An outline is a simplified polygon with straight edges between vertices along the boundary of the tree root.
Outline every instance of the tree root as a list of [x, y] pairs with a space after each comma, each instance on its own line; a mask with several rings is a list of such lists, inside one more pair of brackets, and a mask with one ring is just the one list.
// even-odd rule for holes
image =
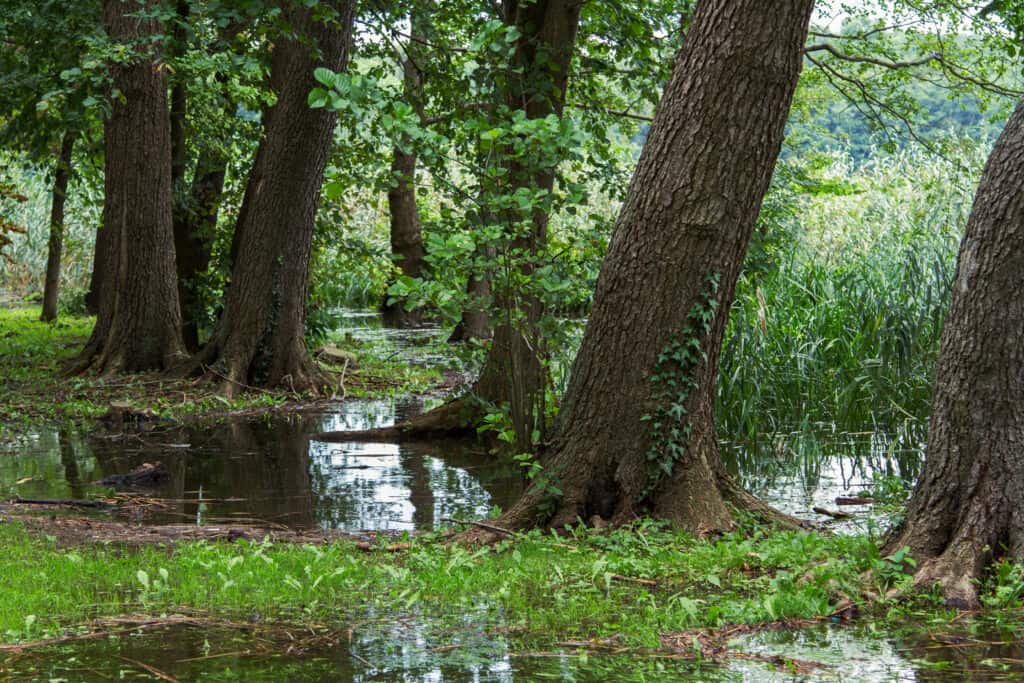
[[812, 523], [782, 512], [772, 507], [747, 491], [732, 477], [724, 473], [720, 473], [717, 477], [719, 486], [726, 500], [737, 509], [754, 515], [766, 523], [774, 525], [786, 530], [810, 530], [815, 528]]
[[482, 416], [480, 410], [472, 399], [463, 396], [428, 412], [413, 417], [391, 426], [364, 430], [324, 432], [312, 435], [313, 440], [327, 442], [361, 442], [385, 440], [390, 441], [413, 441], [439, 438], [462, 437], [474, 434]]
[[912, 583], [909, 588], [891, 593], [888, 597], [897, 598], [916, 592], [928, 592], [938, 587], [944, 597], [946, 606], [957, 610], [975, 610], [981, 607], [977, 586], [993, 554], [983, 540], [974, 536], [966, 529], [961, 529], [939, 554], [929, 556], [914, 552], [913, 539], [906, 534], [896, 534], [886, 544], [882, 552], [890, 554], [905, 546], [911, 548], [911, 556], [918, 562]]

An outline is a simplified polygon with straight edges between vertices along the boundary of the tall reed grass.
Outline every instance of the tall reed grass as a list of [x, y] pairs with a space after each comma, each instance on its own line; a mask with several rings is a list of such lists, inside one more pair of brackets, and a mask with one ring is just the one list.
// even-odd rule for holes
[[909, 422], [927, 419], [936, 358], [959, 241], [987, 149], [982, 145], [963, 143], [947, 159], [910, 152], [877, 157], [857, 168], [840, 158], [825, 173], [854, 191], [800, 196], [792, 216], [797, 223], [792, 243], [772, 267], [744, 276], [739, 284], [723, 351], [716, 416], [723, 439], [755, 440], [765, 435], [824, 426], [842, 431], [882, 430], [892, 432]]

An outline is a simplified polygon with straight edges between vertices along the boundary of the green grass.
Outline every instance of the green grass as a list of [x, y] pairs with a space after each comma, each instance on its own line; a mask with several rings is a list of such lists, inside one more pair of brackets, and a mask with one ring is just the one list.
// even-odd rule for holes
[[[522, 647], [542, 647], [567, 639], [620, 637], [625, 646], [658, 648], [660, 634], [684, 629], [826, 616], [844, 596], [859, 594], [862, 573], [878, 561], [874, 543], [866, 537], [826, 537], [811, 533], [733, 533], [708, 542], [648, 525], [604, 535], [582, 533], [567, 539], [534, 533], [491, 549], [439, 544], [426, 537], [412, 540], [408, 552], [364, 552], [345, 542], [315, 547], [240, 542], [236, 544], [185, 543], [169, 549], [145, 548], [134, 552], [100, 545], [63, 550], [50, 540], [31, 537], [16, 524], [0, 525], [0, 631], [7, 640], [34, 638], [96, 617], [138, 612], [159, 613], [183, 607], [201, 608], [215, 614], [242, 618], [258, 611], [267, 621], [348, 623], [368, 619], [414, 616], [441, 632], [466, 628], [466, 620], [487, 630], [511, 634]], [[657, 580], [656, 588], [615, 577]]]

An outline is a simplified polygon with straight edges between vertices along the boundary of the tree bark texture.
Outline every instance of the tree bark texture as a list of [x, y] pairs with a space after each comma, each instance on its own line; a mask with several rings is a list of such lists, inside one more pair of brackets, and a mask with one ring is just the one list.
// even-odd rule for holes
[[113, 86], [120, 94], [113, 97], [113, 112], [105, 123], [105, 202], [97, 262], [102, 264], [97, 324], [74, 369], [92, 368], [102, 373], [166, 368], [185, 354], [180, 333], [180, 314], [176, 287], [172, 221], [170, 128], [165, 70], [156, 38], [162, 31], [159, 21], [131, 16], [141, 11], [150, 12], [159, 4], [154, 0], [142, 4], [117, 0], [105, 0], [104, 25], [112, 40], [133, 44], [134, 54], [129, 61], [111, 64]]
[[491, 337], [489, 318], [487, 311], [491, 293], [490, 286], [490, 277], [485, 271], [478, 274], [470, 274], [467, 280], [466, 293], [468, 302], [462, 313], [461, 317], [448, 339], [448, 343], [458, 343], [475, 339], [485, 340]]
[[[390, 239], [393, 259], [398, 265], [403, 276], [418, 278], [423, 273], [425, 251], [423, 246], [422, 227], [417, 204], [415, 179], [418, 155], [411, 148], [411, 141], [407, 139], [394, 148], [391, 169], [393, 187], [389, 188], [388, 196], [390, 219]], [[415, 8], [411, 17], [411, 31], [412, 37], [406, 46], [402, 62], [404, 99], [413, 106], [422, 122], [424, 109], [423, 100], [423, 75], [416, 60], [423, 58], [416, 42], [422, 34], [418, 12]], [[385, 324], [396, 327], [405, 327], [417, 325], [420, 316], [407, 310], [402, 301], [389, 302], [386, 294], [381, 308]]]
[[76, 133], [71, 130], [66, 130], [62, 138], [61, 149], [55, 170], [51, 204], [50, 227], [48, 246], [48, 256], [44, 287], [44, 291], [41, 320], [45, 322], [55, 321], [58, 316], [58, 304], [61, 270], [61, 262], [63, 254], [64, 209], [68, 185], [71, 172], [72, 156]]
[[[713, 413], [718, 358], [730, 303], [746, 249], [783, 140], [784, 128], [798, 77], [813, 1], [705, 0], [698, 5], [690, 31], [660, 103], [602, 267], [589, 320], [550, 448], [544, 456], [542, 477], [501, 521], [512, 528], [544, 523], [558, 527], [597, 516], [619, 523], [647, 513], [693, 531], [727, 528], [733, 523], [728, 503], [768, 511], [727, 476], [719, 456]], [[685, 347], [698, 361], [687, 367], [673, 352]], [[671, 397], [657, 387], [679, 389]], [[667, 460], [669, 471], [653, 468]], [[708, 283], [717, 277], [717, 290]]]
[[294, 7], [285, 12], [293, 33], [276, 44], [272, 58], [270, 81], [277, 102], [264, 113], [264, 133], [251, 170], [233, 241], [234, 263], [224, 311], [217, 332], [204, 352], [204, 360], [216, 358], [217, 371], [229, 379], [224, 391], [232, 394], [243, 383], [283, 386], [296, 390], [318, 388], [321, 379], [303, 338], [311, 246], [323, 175], [332, 142], [336, 115], [323, 109], [312, 109], [306, 104], [309, 91], [316, 86], [313, 69], [323, 66], [339, 72], [347, 66], [350, 50], [354, 2], [341, 0], [326, 4], [337, 11], [337, 16], [329, 21], [314, 20], [312, 9]]
[[[186, 173], [189, 159], [188, 140], [188, 94], [186, 84], [179, 78], [174, 82], [171, 92], [172, 185], [174, 194], [174, 236], [177, 270], [177, 281], [181, 310], [183, 339], [187, 349], [193, 353], [200, 349], [199, 333], [204, 303], [198, 289], [200, 276], [208, 270], [213, 240], [228, 161], [227, 154], [208, 144], [198, 152], [191, 184], [186, 187]], [[187, 38], [184, 26], [190, 15], [190, 4], [184, 0], [177, 0], [178, 21], [172, 35], [177, 56], [183, 56], [187, 48]], [[223, 85], [227, 81], [225, 74], [217, 74], [217, 81]], [[227, 36], [239, 26], [232, 25], [222, 31]], [[230, 104], [225, 87], [224, 102]]]
[[976, 581], [993, 558], [1007, 557], [1018, 562], [1024, 560], [1024, 351], [1024, 302], [1019, 295], [1024, 287], [1024, 101], [1009, 119], [986, 165], [960, 247], [951, 301], [940, 347], [925, 464], [902, 525], [889, 536], [887, 553], [907, 546], [918, 565], [914, 584], [928, 588], [939, 583], [950, 605], [964, 608], [978, 606]]
[[190, 188], [174, 224], [174, 236], [177, 267], [177, 278], [182, 317], [182, 332], [186, 347], [192, 352], [198, 351], [200, 345], [199, 334], [204, 302], [198, 289], [200, 276], [207, 272], [210, 263], [212, 244], [215, 233], [225, 180], [228, 158], [220, 151], [207, 148], [200, 153]]

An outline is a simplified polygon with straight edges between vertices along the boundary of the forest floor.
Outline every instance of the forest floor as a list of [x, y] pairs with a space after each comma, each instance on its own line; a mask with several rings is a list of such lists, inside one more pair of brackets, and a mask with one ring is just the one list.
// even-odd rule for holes
[[232, 400], [225, 398], [215, 373], [203, 378], [173, 379], [159, 373], [147, 373], [125, 377], [103, 377], [87, 374], [67, 377], [63, 371], [87, 340], [95, 319], [83, 316], [64, 316], [56, 323], [39, 322], [39, 308], [33, 307], [0, 308], [0, 440], [46, 421], [75, 421], [100, 418], [184, 421], [313, 408], [348, 398], [422, 393], [440, 386], [449, 386], [454, 380], [435, 368], [411, 365], [394, 358], [375, 354], [373, 348], [350, 339], [337, 339], [330, 345], [346, 360], [332, 363], [328, 357], [321, 364], [337, 381], [329, 397], [259, 389], [245, 389]]
[[[452, 530], [417, 534], [354, 534], [245, 526], [145, 525], [58, 507], [43, 508], [7, 503], [0, 510], [0, 656], [180, 625], [243, 631], [268, 647], [299, 654], [312, 648], [367, 639], [388, 644], [407, 636], [428, 652], [474, 661], [492, 656], [495, 647], [541, 659], [567, 653], [619, 658], [644, 680], [653, 680], [637, 662], [749, 660], [796, 675], [826, 665], [806, 658], [746, 654], [729, 645], [732, 638], [755, 632], [862, 623], [888, 628], [901, 623], [934, 635], [963, 630], [966, 615], [944, 609], [934, 595], [898, 600], [882, 597], [908, 581], [909, 559], [880, 556], [877, 536], [772, 530], [746, 521], [735, 532], [699, 539], [646, 520], [619, 530], [572, 529], [564, 533], [505, 534], [494, 545], [470, 546], [452, 542]], [[149, 419], [181, 421], [307, 407], [319, 398], [253, 391], [230, 403], [211, 385], [153, 375], [114, 380], [89, 376], [65, 378], [60, 370], [86, 339], [92, 320], [71, 316], [54, 325], [38, 322], [36, 309], [0, 309], [0, 440], [13, 439], [41, 423], [94, 420], [126, 406]], [[443, 372], [377, 356], [351, 341], [344, 349], [356, 355], [337, 369], [347, 396], [422, 393], [446, 382]], [[1012, 568], [995, 573], [983, 588], [989, 619], [1009, 626], [1012, 641], [1021, 634], [1024, 572]], [[415, 635], [394, 636], [395, 624], [415, 624]], [[607, 678], [627, 680], [622, 669]], [[1008, 665], [991, 657], [990, 668]]]

